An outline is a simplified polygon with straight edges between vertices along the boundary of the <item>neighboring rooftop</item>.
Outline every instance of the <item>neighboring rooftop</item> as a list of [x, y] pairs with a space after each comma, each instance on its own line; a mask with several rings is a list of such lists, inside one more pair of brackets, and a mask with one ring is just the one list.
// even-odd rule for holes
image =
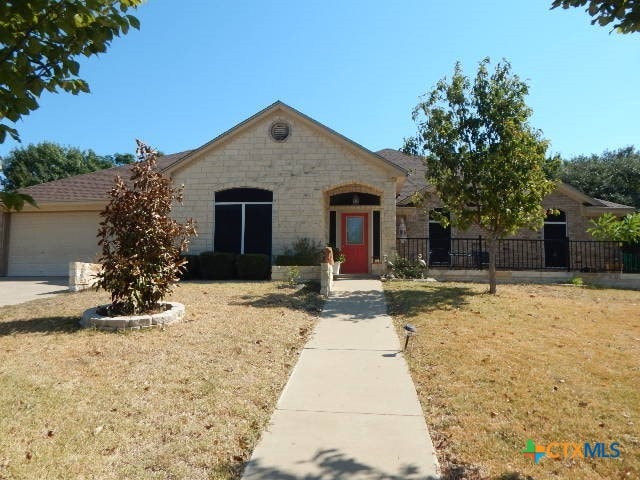
[[595, 198], [594, 199], [603, 204], [603, 206], [611, 208], [629, 208], [629, 206], [601, 199]]
[[[130, 177], [131, 164], [64, 178], [20, 189], [20, 192], [31, 195], [38, 203], [59, 202], [86, 202], [106, 200], [110, 190], [114, 185], [114, 180], [117, 175], [121, 176], [127, 183]], [[159, 169], [163, 170], [167, 168], [190, 152], [186, 151], [159, 157], [157, 163]]]
[[389, 149], [384, 149], [376, 152], [380, 156], [397, 165], [406, 170], [408, 173], [405, 183], [397, 198], [399, 204], [401, 203], [416, 192], [423, 190], [427, 186], [425, 176], [426, 172], [426, 168], [419, 157], [411, 156], [397, 150]]

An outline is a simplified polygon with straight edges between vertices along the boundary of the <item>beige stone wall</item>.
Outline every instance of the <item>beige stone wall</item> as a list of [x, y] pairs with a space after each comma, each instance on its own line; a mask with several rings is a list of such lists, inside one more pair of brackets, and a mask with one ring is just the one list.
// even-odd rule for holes
[[71, 292], [75, 292], [95, 287], [98, 280], [97, 276], [100, 272], [102, 268], [101, 264], [96, 263], [74, 262], [69, 262], [69, 289]]
[[321, 269], [320, 265], [316, 266], [279, 266], [273, 265], [271, 271], [271, 280], [276, 281], [287, 281], [289, 277], [289, 273], [292, 269], [296, 269], [299, 273], [299, 281], [303, 282], [306, 281], [315, 281], [320, 280]]
[[[538, 230], [522, 229], [516, 234], [507, 238], [524, 240], [520, 242], [501, 242], [498, 247], [497, 256], [497, 266], [505, 265], [514, 268], [545, 268], [545, 252], [543, 242], [526, 242], [526, 240], [544, 240], [543, 229]], [[590, 271], [596, 270], [621, 271], [620, 251], [614, 243], [610, 245], [572, 242], [570, 248], [571, 268], [575, 270]], [[557, 190], [546, 196], [542, 203], [545, 208], [565, 211], [567, 223], [567, 235], [571, 241], [588, 241], [593, 239], [587, 231], [589, 220], [581, 203]], [[452, 257], [451, 261], [455, 266], [472, 268], [478, 261], [475, 251], [486, 250], [484, 246], [480, 248], [478, 238], [487, 234], [476, 225], [464, 231], [451, 227], [452, 238], [469, 240], [457, 240], [452, 245], [452, 250], [461, 255]], [[425, 208], [398, 207], [397, 224], [404, 217], [409, 237], [428, 238], [428, 216], [425, 211], [442, 206], [440, 200], [432, 197]], [[415, 259], [420, 252], [424, 257], [428, 248], [425, 243], [407, 241], [404, 245], [400, 245], [399, 249], [407, 258]]]
[[[593, 240], [593, 237], [585, 231], [589, 226], [589, 219], [584, 214], [583, 207], [579, 202], [556, 190], [544, 198], [542, 204], [544, 208], [561, 210], [566, 213], [567, 223], [567, 235], [572, 240]], [[428, 237], [428, 216], [425, 211], [442, 206], [437, 198], [429, 201], [426, 208], [419, 209], [411, 207], [399, 207], [397, 215], [405, 217], [409, 237]], [[452, 227], [452, 237], [463, 237], [474, 238], [485, 234], [482, 229], [477, 226], [473, 226], [464, 231]], [[533, 239], [543, 239], [543, 230], [534, 231], [527, 229], [522, 229], [516, 234], [508, 238]]]
[[[381, 196], [381, 253], [391, 252], [395, 247], [395, 189], [397, 172], [378, 164], [359, 149], [343, 143], [324, 131], [295, 116], [276, 111], [250, 127], [233, 134], [173, 173], [175, 184], [185, 184], [184, 204], [174, 211], [178, 218], [194, 217], [198, 222], [198, 237], [191, 243], [191, 251], [195, 253], [213, 249], [214, 227], [214, 193], [219, 190], [241, 187], [260, 188], [273, 191], [272, 228], [272, 253], [278, 255], [298, 237], [309, 237], [325, 244], [329, 238], [328, 213], [328, 192], [337, 191], [340, 187], [358, 185], [365, 191], [374, 191]], [[284, 142], [275, 142], [270, 138], [269, 129], [275, 120], [286, 120], [291, 126], [291, 136]]]

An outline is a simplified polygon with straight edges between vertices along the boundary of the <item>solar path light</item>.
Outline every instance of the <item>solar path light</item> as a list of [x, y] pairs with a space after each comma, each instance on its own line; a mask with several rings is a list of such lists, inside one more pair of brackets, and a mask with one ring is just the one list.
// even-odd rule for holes
[[403, 328], [405, 332], [405, 336], [406, 340], [405, 341], [404, 350], [406, 351], [407, 348], [411, 337], [417, 334], [417, 330], [415, 326], [411, 324], [405, 324]]

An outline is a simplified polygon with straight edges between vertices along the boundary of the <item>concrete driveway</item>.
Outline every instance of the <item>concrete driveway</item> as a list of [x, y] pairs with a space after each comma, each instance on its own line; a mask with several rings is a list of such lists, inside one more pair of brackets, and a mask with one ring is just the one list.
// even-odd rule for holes
[[68, 277], [0, 277], [0, 306], [12, 305], [22, 303], [36, 299], [46, 298], [68, 291]]

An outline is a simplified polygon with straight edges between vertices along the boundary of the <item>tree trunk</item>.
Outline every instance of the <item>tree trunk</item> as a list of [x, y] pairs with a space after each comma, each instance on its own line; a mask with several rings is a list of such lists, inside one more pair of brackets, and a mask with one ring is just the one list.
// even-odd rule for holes
[[496, 274], [496, 255], [497, 239], [493, 236], [489, 236], [487, 243], [488, 250], [489, 256], [489, 294], [496, 294], [497, 289]]

